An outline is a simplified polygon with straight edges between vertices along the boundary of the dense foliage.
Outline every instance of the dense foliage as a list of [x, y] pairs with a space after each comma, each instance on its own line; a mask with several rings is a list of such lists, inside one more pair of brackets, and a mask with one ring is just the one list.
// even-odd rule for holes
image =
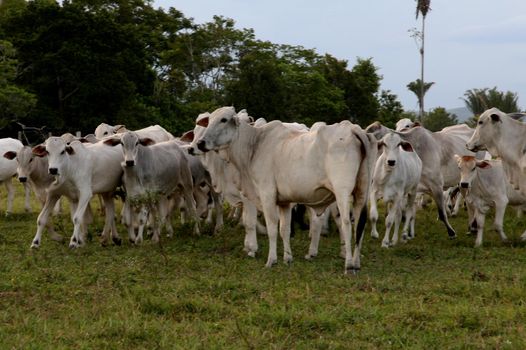
[[[209, 23], [196, 24], [176, 9], [155, 9], [148, 0], [68, 0], [61, 3], [48, 0], [8, 0], [0, 8], [0, 39], [16, 51], [17, 73], [11, 80], [13, 86], [34, 99], [25, 98], [33, 108], [11, 115], [1, 115], [8, 126], [2, 130], [7, 133], [18, 127], [12, 121], [22, 121], [25, 125], [39, 126], [46, 125], [49, 131], [56, 133], [79, 130], [87, 134], [100, 122], [125, 124], [132, 128], [158, 122], [176, 134], [189, 129], [198, 114], [223, 105], [234, 105], [237, 109], [246, 108], [252, 116], [308, 123], [321, 120], [331, 123], [347, 119], [365, 125], [377, 119], [381, 106], [379, 90], [381, 78], [371, 59], [358, 58], [355, 65], [349, 69], [348, 62], [298, 46], [282, 45], [257, 40], [252, 29], [237, 29], [233, 20], [215, 16]], [[399, 103], [394, 95], [390, 95], [391, 107], [381, 109], [383, 116]]]

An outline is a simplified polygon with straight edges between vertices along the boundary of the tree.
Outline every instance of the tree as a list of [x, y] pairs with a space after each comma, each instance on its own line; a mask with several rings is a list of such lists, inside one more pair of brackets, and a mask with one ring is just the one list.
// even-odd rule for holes
[[407, 84], [407, 88], [416, 95], [419, 108], [419, 117], [421, 121], [422, 122], [423, 122], [424, 110], [424, 96], [434, 83], [435, 82], [429, 82], [422, 84], [423, 80], [419, 79], [416, 79], [416, 80]]
[[458, 119], [456, 115], [448, 113], [445, 108], [441, 107], [437, 107], [432, 110], [425, 115], [423, 120], [422, 120], [426, 128], [431, 131], [439, 131], [448, 126], [455, 125], [458, 123]]
[[497, 87], [489, 88], [467, 90], [464, 94], [465, 97], [463, 99], [467, 108], [474, 114], [467, 122], [468, 125], [474, 127], [478, 120], [479, 115], [483, 113], [486, 110], [495, 107], [506, 113], [510, 113], [520, 111], [518, 104], [518, 94], [510, 91], [505, 92], [497, 90]]
[[[413, 30], [413, 36], [417, 42], [420, 46], [419, 50], [421, 58], [421, 75], [420, 80], [425, 83], [424, 74], [424, 62], [425, 30], [425, 19], [427, 14], [430, 10], [430, 0], [417, 0], [416, 15], [417, 20], [420, 13], [422, 16], [422, 28], [420, 32]], [[419, 102], [419, 116], [421, 120], [424, 115], [424, 105], [425, 85], [421, 83], [419, 93], [417, 94]]]
[[125, 122], [132, 127], [139, 125], [139, 120], [144, 123], [150, 123], [156, 119], [150, 108], [147, 115], [137, 116], [133, 119], [122, 112], [132, 110], [137, 111], [139, 106], [153, 93], [154, 74], [143, 42], [138, 34], [125, 27], [119, 25], [111, 11], [89, 12], [83, 5], [64, 1], [62, 5], [47, 1], [30, 1], [25, 9], [7, 20], [4, 30], [17, 48], [21, 67], [21, 73], [18, 78], [19, 85], [27, 88], [39, 97], [35, 112], [32, 116], [32, 125], [45, 124], [59, 132], [79, 130], [92, 133], [94, 126], [103, 120], [110, 123], [118, 121]]
[[14, 84], [17, 74], [18, 61], [15, 56], [16, 54], [15, 50], [10, 42], [0, 40], [0, 130], [17, 121], [22, 121], [29, 114], [36, 104], [36, 97], [32, 94]]
[[377, 69], [372, 62], [372, 58], [366, 59], [358, 58], [356, 63], [351, 70], [351, 78], [348, 86], [345, 91], [346, 103], [349, 109], [350, 119], [353, 123], [356, 123], [363, 127], [367, 126], [378, 118], [379, 103], [376, 95], [380, 86], [381, 76], [377, 74]]
[[[379, 103], [380, 105], [378, 115], [378, 121], [383, 125], [390, 128], [395, 128], [396, 122], [401, 119], [405, 117], [403, 107], [395, 94], [392, 94], [390, 90], [382, 90], [379, 97]], [[409, 119], [415, 119], [413, 117]]]

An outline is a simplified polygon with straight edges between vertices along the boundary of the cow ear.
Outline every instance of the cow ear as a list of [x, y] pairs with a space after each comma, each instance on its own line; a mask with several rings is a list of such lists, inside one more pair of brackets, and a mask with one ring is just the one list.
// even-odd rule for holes
[[32, 148], [32, 153], [35, 155], [39, 157], [43, 157], [47, 155], [48, 153], [44, 145], [40, 144], [42, 145], [38, 145]]
[[491, 114], [491, 116], [490, 116], [493, 123], [500, 122], [501, 122], [501, 119], [499, 115], [497, 114]]
[[477, 161], [476, 163], [476, 166], [482, 169], [488, 169], [492, 167], [490, 163], [491, 162], [489, 162], [485, 160], [481, 161]]
[[115, 125], [113, 128], [114, 133], [122, 133], [126, 131], [125, 125]]
[[4, 155], [3, 154], [4, 158], [11, 160], [15, 159], [17, 155], [17, 152], [13, 151], [7, 151]]
[[414, 152], [414, 150], [412, 146], [409, 142], [405, 141], [402, 141], [400, 144], [403, 150], [407, 152]]
[[233, 115], [233, 120], [236, 126], [238, 126], [240, 122], [240, 118], [236, 115], [234, 117]]
[[103, 141], [103, 144], [110, 146], [115, 146], [121, 144], [121, 142], [120, 138], [116, 137], [112, 137]]
[[416, 121], [415, 121], [412, 126], [412, 128], [419, 127], [421, 126], [420, 122]]
[[89, 143], [89, 141], [84, 137], [82, 137], [78, 139], [79, 142], [84, 143]]
[[75, 154], [75, 152], [73, 148], [74, 147], [72, 147], [68, 145], [65, 149], [68, 154], [71, 155]]
[[186, 142], [192, 142], [194, 139], [194, 132], [195, 131], [191, 130], [186, 132], [181, 136], [180, 140]]
[[149, 146], [155, 144], [155, 141], [150, 138], [147, 137], [139, 139], [139, 143], [143, 146]]
[[206, 128], [208, 125], [209, 121], [209, 117], [207, 116], [205, 117], [204, 117], [198, 121], [197, 121], [196, 125], [198, 125]]

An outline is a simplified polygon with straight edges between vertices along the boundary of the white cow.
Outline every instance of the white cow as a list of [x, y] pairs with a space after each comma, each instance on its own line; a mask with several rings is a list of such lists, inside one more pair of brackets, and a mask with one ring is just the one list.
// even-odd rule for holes
[[511, 183], [524, 194], [526, 194], [526, 124], [522, 122], [515, 120], [503, 112], [496, 108], [491, 108], [482, 113], [478, 120], [477, 126], [474, 133], [465, 146], [471, 151], [486, 150], [490, 152], [493, 156], [501, 158], [508, 177]]
[[[375, 238], [379, 237], [376, 227], [376, 222], [378, 218], [377, 201], [382, 196], [388, 212], [385, 222], [385, 235], [381, 245], [386, 248], [395, 245], [398, 241], [398, 231], [403, 212], [405, 216], [405, 222], [402, 235], [403, 240], [414, 237], [414, 217], [416, 209], [415, 204], [416, 193], [422, 170], [422, 162], [409, 142], [403, 140], [396, 133], [387, 133], [377, 145], [383, 150], [376, 163], [370, 195], [370, 218], [372, 226], [371, 235]], [[394, 223], [393, 237], [390, 241], [390, 232]], [[409, 225], [411, 229], [408, 236]]]
[[[175, 137], [165, 129], [159, 125], [155, 125], [134, 131], [138, 133], [139, 137], [147, 137], [151, 139], [156, 142], [168, 141], [174, 139]], [[124, 125], [120, 125], [112, 126], [105, 123], [101, 123], [95, 130], [94, 134], [96, 138], [100, 140], [106, 137], [124, 133], [128, 131]]]
[[[396, 132], [402, 139], [410, 143], [422, 161], [422, 172], [420, 184], [418, 191], [431, 194], [437, 206], [439, 219], [444, 223], [448, 232], [449, 238], [454, 238], [456, 233], [449, 223], [446, 213], [445, 203], [443, 189], [458, 185], [460, 174], [457, 164], [452, 157], [453, 154], [469, 153], [474, 156], [476, 154], [470, 152], [465, 149], [465, 142], [470, 132], [470, 128], [465, 125], [456, 125], [444, 129], [438, 132], [432, 132], [422, 127], [415, 127], [403, 132]], [[395, 132], [377, 122], [367, 126], [366, 131], [374, 135], [379, 139], [389, 132]]]
[[347, 121], [328, 126], [321, 126], [314, 131], [302, 132], [291, 130], [278, 121], [273, 121], [258, 128], [254, 127], [239, 119], [233, 107], [222, 107], [213, 112], [208, 119], [201, 120], [200, 125], [208, 127], [197, 142], [198, 148], [205, 153], [211, 150], [226, 150], [230, 160], [241, 174], [241, 186], [249, 199], [258, 205], [264, 213], [269, 237], [269, 254], [266, 266], [270, 267], [277, 262], [277, 243], [278, 221], [284, 247], [284, 261], [289, 262], [293, 259], [289, 240], [291, 207], [292, 203], [302, 203], [315, 208], [319, 215], [336, 199], [340, 213], [350, 213], [350, 198], [354, 198], [353, 207], [354, 217], [358, 218], [356, 228], [356, 242], [354, 254], [351, 249], [351, 222], [348, 215], [342, 214], [341, 227], [345, 237], [345, 272], [357, 272], [360, 268], [360, 245], [367, 215], [366, 204], [376, 148], [371, 147], [369, 139], [362, 129]]
[[[509, 204], [513, 206], [524, 206], [526, 203], [526, 196], [515, 190], [506, 178], [504, 170], [502, 166], [502, 162], [498, 160], [478, 160], [471, 156], [463, 156], [455, 155], [455, 158], [461, 171], [460, 189], [463, 193], [466, 200], [469, 214], [470, 225], [471, 227], [471, 219], [475, 220], [477, 230], [476, 247], [482, 245], [485, 216], [491, 207], [495, 207], [495, 211], [494, 226], [503, 241], [508, 240], [503, 230], [503, 222], [506, 206]], [[524, 241], [526, 238], [526, 232], [521, 237]]]
[[[195, 220], [194, 229], [195, 233], [199, 234], [199, 226], [196, 215], [195, 201], [192, 194], [193, 185], [192, 176], [187, 159], [177, 140], [155, 143], [151, 138], [140, 138], [136, 132], [127, 131], [120, 137], [107, 138], [104, 143], [111, 146], [122, 145], [124, 175], [123, 180], [127, 195], [125, 200], [130, 202], [129, 207], [139, 213], [147, 213], [153, 217], [153, 241], [158, 243], [160, 236], [160, 229], [166, 220], [167, 212], [163, 208], [170, 196], [181, 196], [184, 200], [191, 218]], [[142, 230], [136, 238], [133, 232], [129, 231], [129, 238], [137, 243], [143, 242]], [[147, 221], [143, 217], [144, 225]]]
[[415, 122], [408, 118], [402, 118], [404, 119], [400, 119], [396, 124], [395, 129], [397, 131], [402, 131], [410, 129], [414, 127], [415, 126]]
[[85, 213], [93, 194], [101, 194], [103, 198], [105, 207], [105, 223], [102, 235], [102, 244], [109, 243], [110, 233], [114, 243], [120, 244], [121, 240], [116, 229], [114, 214], [113, 192], [120, 183], [122, 172], [121, 166], [122, 154], [120, 147], [107, 147], [101, 142], [94, 144], [83, 144], [74, 140], [69, 146], [61, 137], [50, 137], [44, 143], [33, 148], [33, 153], [38, 156], [48, 156], [48, 172], [55, 177], [54, 182], [48, 187], [46, 201], [44, 206], [37, 220], [37, 232], [32, 243], [32, 248], [40, 245], [42, 232], [48, 221], [50, 212], [59, 198], [64, 195], [77, 205], [73, 217], [74, 230], [70, 240], [70, 247], [75, 248], [83, 245], [85, 239], [82, 228], [85, 223]]
[[[48, 160], [47, 156], [39, 157], [33, 154], [31, 147], [25, 146], [17, 152], [10, 151], [5, 153], [3, 157], [10, 159], [16, 159], [17, 163], [17, 172], [19, 181], [24, 184], [29, 184], [41, 204], [41, 209], [44, 207], [47, 195], [47, 190], [56, 178], [48, 173]], [[47, 226], [53, 240], [62, 241], [63, 237], [55, 232], [51, 221], [48, 221]], [[85, 215], [85, 223], [88, 224], [92, 222], [93, 218], [90, 206], [89, 205]], [[73, 202], [70, 203], [71, 217], [73, 218], [77, 203]], [[57, 215], [60, 211], [60, 200], [58, 200], [53, 211]], [[86, 233], [85, 227], [83, 227], [83, 234]]]
[[[228, 202], [234, 208], [241, 206], [243, 207], [241, 220], [245, 229], [244, 250], [251, 257], [255, 257], [258, 249], [257, 236], [257, 218], [258, 212], [255, 204], [242, 194], [240, 175], [239, 171], [232, 163], [228, 161], [228, 156], [224, 153], [208, 152], [204, 153], [197, 148], [196, 143], [204, 133], [206, 127], [199, 125], [200, 121], [209, 119], [210, 113], [206, 112], [199, 115], [196, 120], [196, 125], [193, 131], [187, 133], [181, 138], [192, 143], [187, 148], [188, 152], [193, 155], [197, 155], [211, 176], [212, 186], [214, 191], [221, 194], [224, 200]], [[238, 118], [248, 123], [253, 122], [244, 110], [243, 110], [238, 113]], [[259, 118], [259, 124], [262, 125], [266, 124], [263, 118]]]
[[[7, 191], [7, 202], [6, 215], [12, 213], [15, 190], [12, 183], [12, 177], [16, 175], [17, 163], [13, 158], [0, 157], [0, 184], [3, 183]], [[0, 141], [0, 154], [4, 154], [7, 152], [18, 152], [24, 145], [18, 140], [11, 138], [2, 138]], [[24, 183], [25, 197], [24, 205], [26, 212], [31, 211], [30, 202], [30, 188]]]

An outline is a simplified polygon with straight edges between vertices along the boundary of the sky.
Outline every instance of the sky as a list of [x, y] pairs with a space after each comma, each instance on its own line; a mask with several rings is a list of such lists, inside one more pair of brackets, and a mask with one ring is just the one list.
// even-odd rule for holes
[[[328, 53], [339, 59], [347, 60], [351, 69], [357, 58], [371, 58], [382, 78], [381, 89], [393, 92], [407, 110], [417, 110], [416, 96], [405, 86], [420, 77], [420, 57], [417, 44], [408, 31], [413, 28], [421, 29], [421, 16], [416, 20], [416, 0], [410, 0], [248, 0], [155, 0], [154, 6], [166, 9], [174, 7], [198, 24], [211, 21], [215, 14], [234, 19], [237, 28], [253, 28], [257, 39], [280, 44], [298, 45], [315, 50], [320, 54]], [[425, 110], [441, 106], [449, 109], [466, 106], [462, 98], [468, 89], [497, 87], [499, 91], [511, 91], [519, 95], [519, 108], [526, 109], [526, 0], [431, 0], [431, 10], [426, 17], [425, 42], [425, 81], [435, 83], [425, 96]]]

